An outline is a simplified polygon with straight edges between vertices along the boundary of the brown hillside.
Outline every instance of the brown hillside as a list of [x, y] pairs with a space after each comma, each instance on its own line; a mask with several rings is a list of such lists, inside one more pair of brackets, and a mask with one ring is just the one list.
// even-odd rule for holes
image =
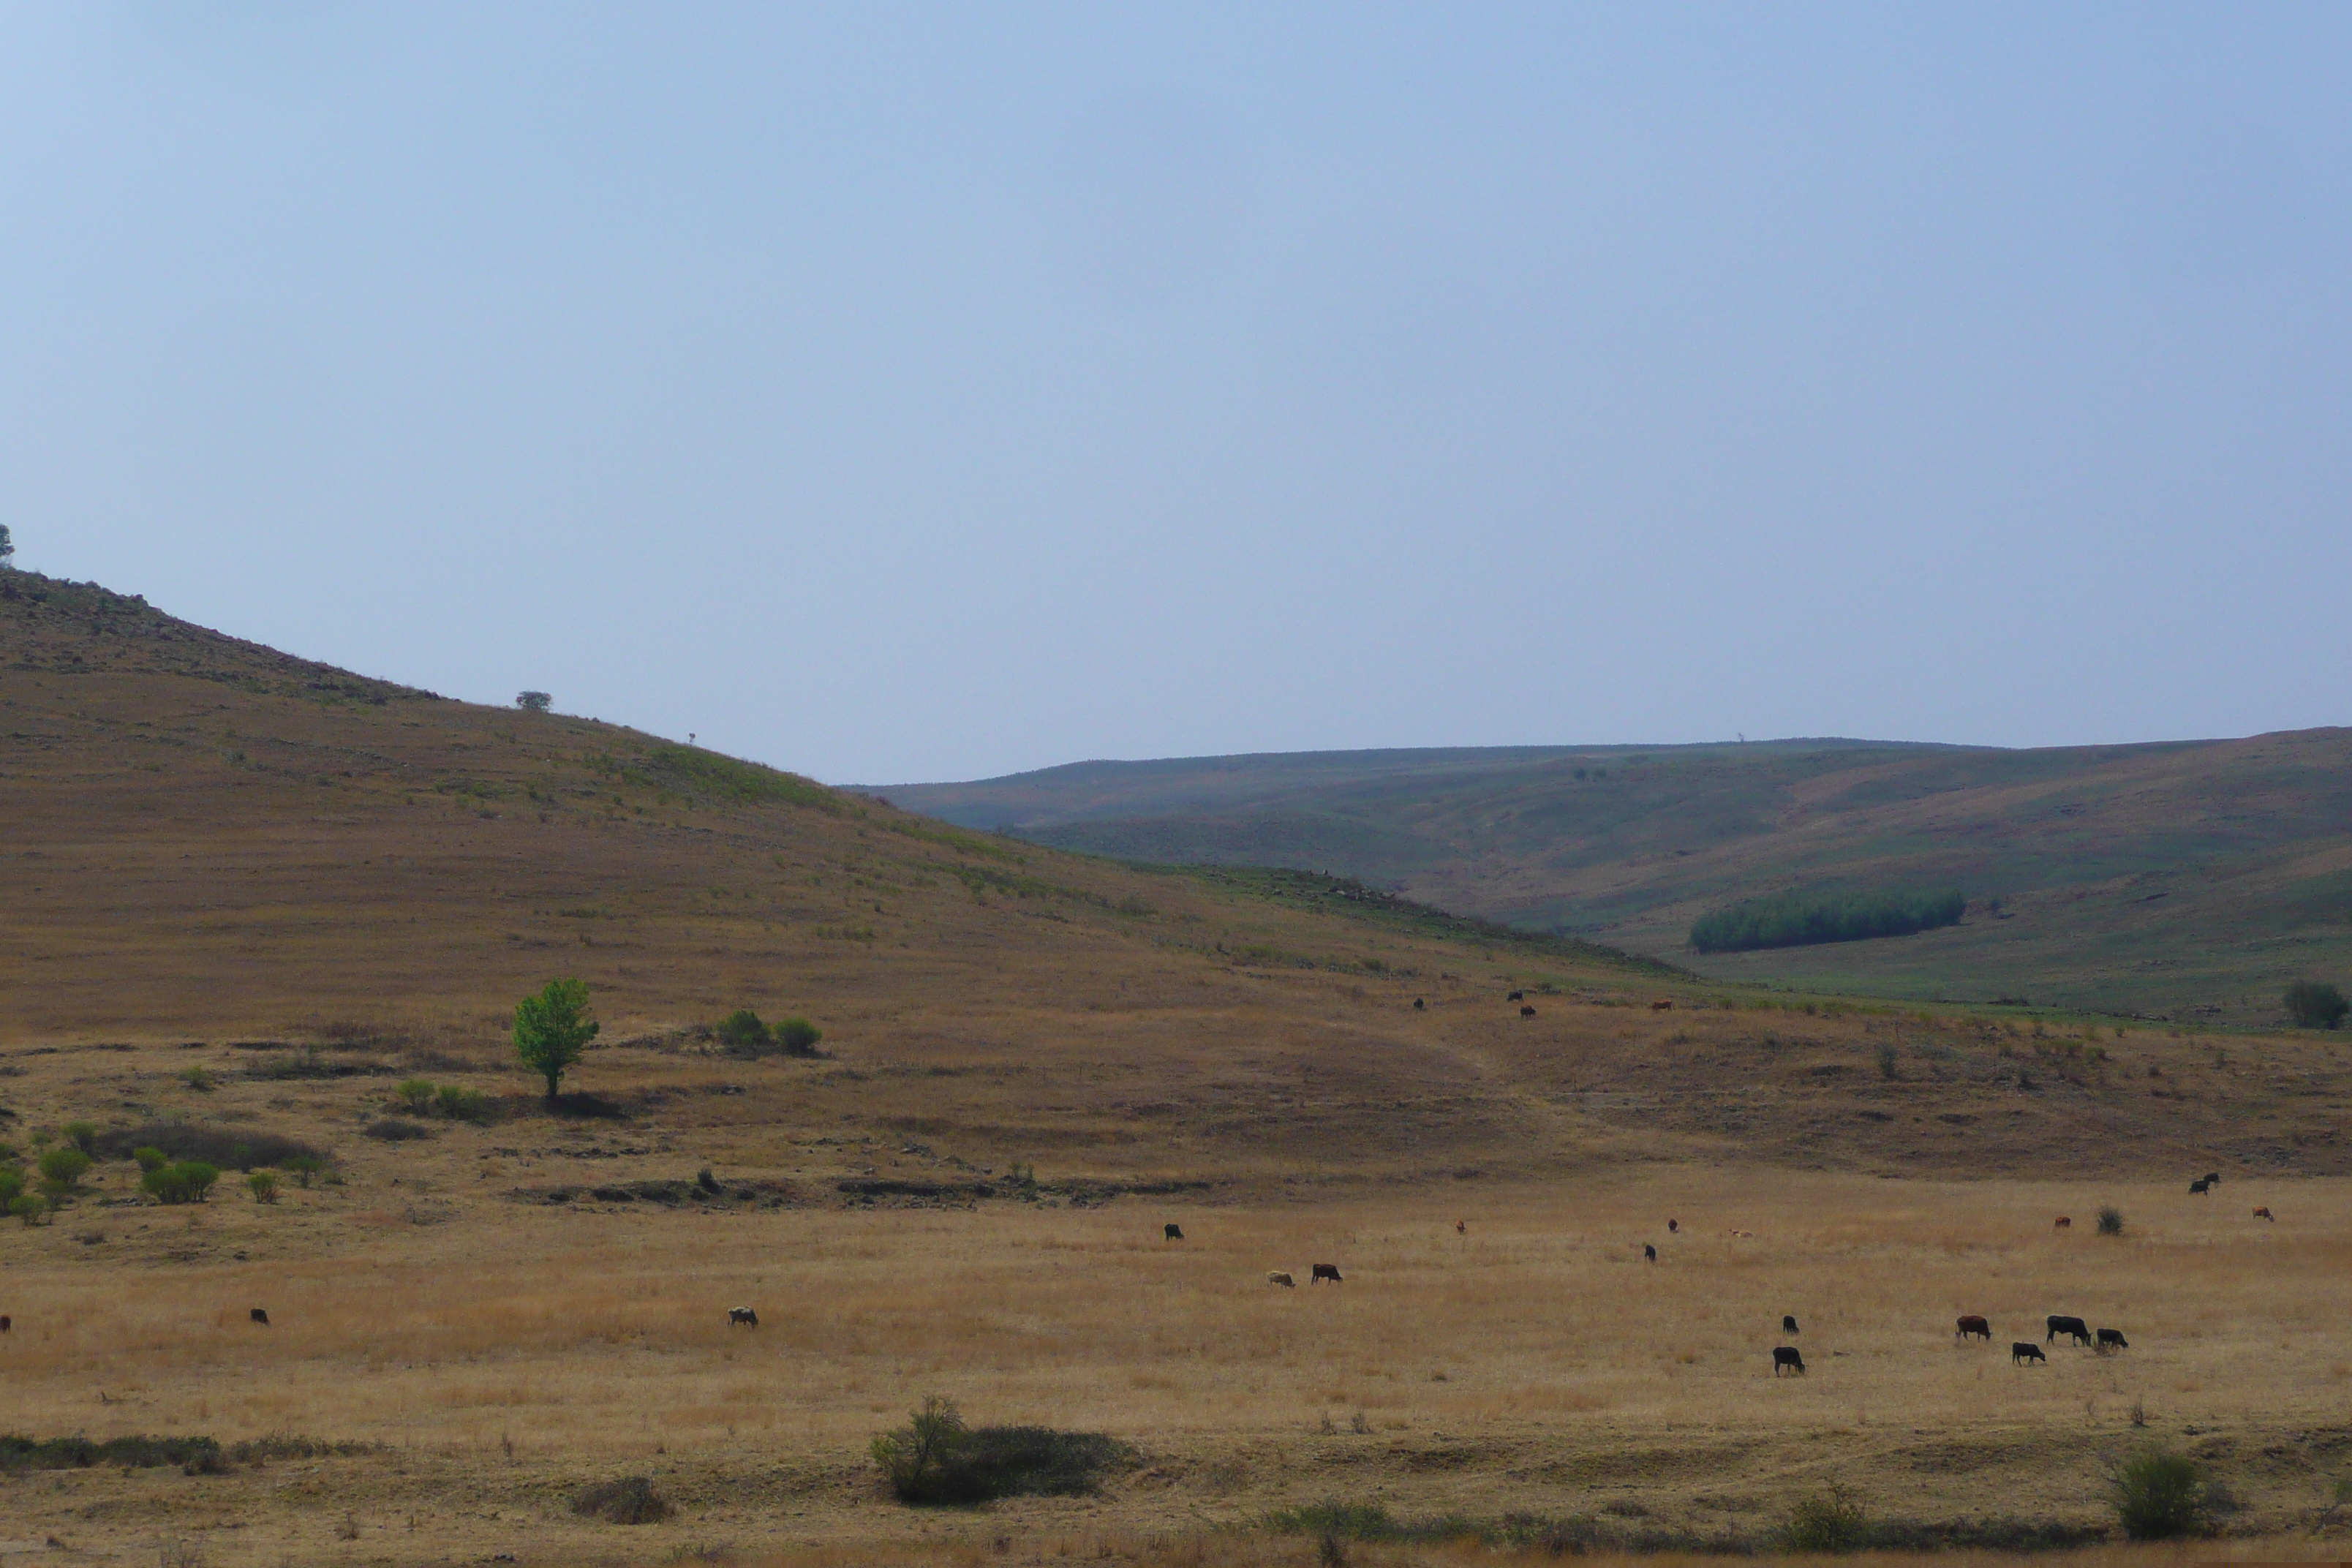
[[[2084, 1169], [2120, 1162], [2156, 1170], [2231, 1158], [2305, 1170], [2338, 1167], [2339, 1058], [2315, 1046], [2214, 1047], [2177, 1033], [2029, 1035], [1954, 1015], [1793, 1014], [1543, 941], [1503, 942], [1351, 899], [1320, 879], [1219, 872], [1150, 876], [1088, 858], [966, 833], [793, 777], [593, 721], [481, 708], [347, 674], [201, 630], [107, 591], [11, 574], [0, 606], [0, 795], [10, 827], [0, 866], [0, 1043], [165, 1045], [254, 1039], [359, 1041], [499, 1066], [512, 999], [556, 973], [592, 984], [610, 1041], [667, 1042], [739, 1006], [815, 1017], [845, 1065], [812, 1073], [763, 1066], [730, 1119], [868, 1125], [940, 1143], [977, 1163], [1034, 1158], [1075, 1176], [1252, 1182], [1297, 1175], [1539, 1173], [1626, 1152], [1742, 1153], [1809, 1164]], [[1499, 999], [1512, 984], [1546, 986], [1532, 1019]], [[1662, 984], [1683, 999], [1672, 1015], [1636, 1006]]]

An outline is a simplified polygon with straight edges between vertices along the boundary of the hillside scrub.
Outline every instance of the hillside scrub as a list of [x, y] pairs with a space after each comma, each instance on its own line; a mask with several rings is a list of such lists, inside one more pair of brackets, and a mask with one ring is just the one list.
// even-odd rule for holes
[[1129, 1447], [1102, 1434], [1065, 1432], [1035, 1426], [968, 1427], [953, 1402], [931, 1395], [911, 1415], [908, 1426], [875, 1437], [870, 1454], [900, 1501], [921, 1504], [972, 1504], [1016, 1495], [1083, 1496], [1099, 1490], [1099, 1478], [1105, 1471], [1130, 1468], [1138, 1458]]
[[1965, 903], [1958, 890], [1940, 891], [1788, 893], [1742, 903], [1702, 916], [1690, 929], [1689, 944], [1699, 952], [1739, 952], [1863, 940], [1906, 934], [1958, 923]]
[[2352, 1010], [2352, 1005], [2336, 985], [2305, 981], [2290, 986], [2284, 997], [2286, 1012], [2296, 1026], [2303, 1028], [2333, 1029], [2338, 1027]]

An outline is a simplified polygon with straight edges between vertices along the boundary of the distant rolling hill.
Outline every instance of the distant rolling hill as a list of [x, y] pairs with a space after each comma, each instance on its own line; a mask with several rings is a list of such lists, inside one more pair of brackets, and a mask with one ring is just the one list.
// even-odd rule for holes
[[[1145, 861], [1266, 864], [1344, 873], [1458, 913], [1599, 941], [1722, 976], [1908, 997], [2025, 998], [2041, 1005], [2252, 1025], [2276, 1023], [2284, 986], [2305, 976], [2352, 984], [2352, 729], [2325, 729], [2223, 741], [2019, 751], [1835, 740], [1685, 746], [1509, 748], [1309, 753], [1076, 764], [969, 784], [887, 786], [880, 792], [902, 807], [1061, 847]], [[1685, 944], [1694, 918], [1738, 900], [1790, 889], [1959, 887], [1969, 901], [1960, 926], [1871, 942], [1701, 956]]]

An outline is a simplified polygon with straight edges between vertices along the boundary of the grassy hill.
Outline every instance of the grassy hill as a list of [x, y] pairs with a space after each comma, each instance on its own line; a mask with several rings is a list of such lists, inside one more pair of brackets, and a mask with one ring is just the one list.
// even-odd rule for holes
[[[1521, 927], [1585, 936], [1719, 976], [1909, 998], [2023, 996], [2040, 1005], [2263, 1026], [2279, 1021], [2279, 994], [2296, 978], [2352, 979], [2352, 730], [2332, 729], [2217, 742], [2016, 751], [1824, 741], [1679, 747], [1363, 752], [1078, 765], [973, 784], [889, 787], [889, 799], [968, 826], [1003, 827], [1035, 842], [1141, 860], [1314, 867], [1358, 878], [1428, 903]], [[1736, 900], [1791, 889], [1871, 889], [1959, 887], [1969, 901], [1961, 925], [1907, 937], [1756, 952], [1698, 955], [1685, 942], [1693, 920]]]
[[[445, 700], [217, 636], [98, 588], [0, 574], [0, 1164], [88, 1141], [98, 1156], [41, 1224], [0, 1223], [7, 1537], [83, 1556], [205, 1563], [688, 1561], [1267, 1563], [1314, 1554], [1282, 1521], [1329, 1501], [1436, 1534], [1368, 1552], [1384, 1562], [1457, 1562], [1470, 1544], [1762, 1550], [1798, 1499], [1845, 1485], [1898, 1545], [2097, 1540], [2114, 1446], [2185, 1428], [2254, 1534], [2299, 1529], [2345, 1445], [2341, 1405], [2352, 1341], [2331, 1307], [2352, 1240], [2352, 1064], [2341, 1041], [1761, 993], [1547, 934], [1513, 933], [1305, 869], [1131, 867], [967, 830], [635, 731]], [[974, 1419], [1108, 1433], [1139, 1455], [1093, 1498], [1018, 1497], [979, 1510], [903, 1510], [877, 1484], [866, 1444], [931, 1394]], [[606, 1034], [551, 1106], [503, 1039], [514, 998], [565, 971], [590, 981]], [[2124, 1361], [2064, 1349], [2032, 1373], [1950, 1337], [1958, 1310], [2022, 1335], [2056, 1306], [2131, 1331]], [[729, 1057], [706, 1026], [738, 1005], [822, 1025], [824, 1058]], [[159, 1205], [128, 1152], [148, 1143], [227, 1167], [209, 1203]], [[677, 1517], [639, 1532], [573, 1510], [585, 1485], [643, 1476]], [[1768, 1373], [1783, 1313], [1801, 1316], [1809, 1377]], [[463, 1117], [410, 1108], [407, 1079], [455, 1089]], [[2224, 1196], [2188, 1195], [2184, 1175], [2225, 1172]], [[283, 1167], [265, 1204], [241, 1166]], [[2093, 1234], [2103, 1205], [2129, 1214], [2121, 1237]]]

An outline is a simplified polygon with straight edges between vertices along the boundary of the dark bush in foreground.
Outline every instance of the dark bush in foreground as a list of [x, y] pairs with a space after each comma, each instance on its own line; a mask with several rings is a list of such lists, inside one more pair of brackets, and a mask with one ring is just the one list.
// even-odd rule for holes
[[2352, 1005], [2336, 985], [2300, 981], [2288, 988], [2284, 998], [2285, 1007], [2292, 1020], [2299, 1027], [2319, 1029], [2337, 1028], [2352, 1010]]
[[2201, 1532], [2207, 1510], [2206, 1489], [2198, 1465], [2190, 1458], [2164, 1448], [2151, 1447], [2125, 1462], [2114, 1479], [2118, 1518], [2130, 1540], [2145, 1541], [2172, 1539]]
[[1956, 890], [1938, 891], [1789, 893], [1747, 902], [1706, 914], [1692, 925], [1689, 944], [1699, 952], [1736, 952], [1861, 940], [1907, 934], [1958, 923], [1964, 909], [1963, 896]]
[[589, 1485], [575, 1495], [572, 1506], [573, 1513], [621, 1525], [653, 1523], [670, 1517], [673, 1506], [656, 1490], [649, 1477], [631, 1477]]
[[219, 1444], [210, 1436], [122, 1436], [98, 1442], [80, 1436], [42, 1439], [12, 1435], [0, 1436], [0, 1473], [90, 1468], [101, 1465], [121, 1468], [176, 1467], [195, 1473], [217, 1473], [226, 1468]]
[[2104, 1205], [2097, 1212], [2096, 1227], [2098, 1234], [2108, 1236], [2121, 1235], [2125, 1228], [2125, 1216], [2120, 1209], [2113, 1205]]
[[433, 1135], [430, 1130], [421, 1124], [396, 1118], [386, 1117], [373, 1123], [363, 1130], [366, 1136], [386, 1142], [403, 1142], [427, 1139]]
[[1853, 1552], [1869, 1543], [1871, 1531], [1864, 1509], [1841, 1488], [1832, 1487], [1828, 1492], [1806, 1499], [1796, 1505], [1782, 1531], [1782, 1539], [1790, 1551], [1826, 1553]]
[[1014, 1496], [1082, 1496], [1097, 1491], [1104, 1473], [1131, 1467], [1139, 1458], [1129, 1447], [1102, 1434], [1064, 1432], [1035, 1426], [967, 1427], [952, 1402], [932, 1397], [911, 1416], [908, 1426], [875, 1438], [870, 1452], [900, 1501], [925, 1504], [970, 1504]]

